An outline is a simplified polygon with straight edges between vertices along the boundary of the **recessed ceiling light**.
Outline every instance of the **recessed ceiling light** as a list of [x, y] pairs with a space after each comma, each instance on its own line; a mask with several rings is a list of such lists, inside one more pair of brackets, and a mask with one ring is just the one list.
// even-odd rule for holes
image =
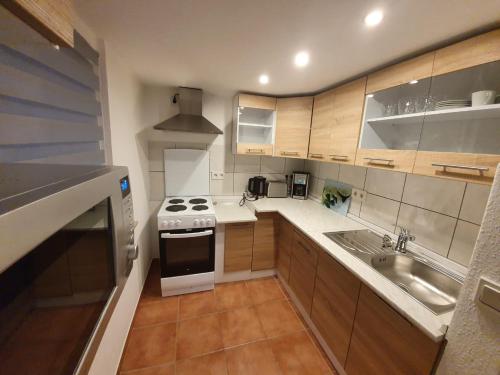
[[372, 27], [377, 25], [382, 21], [383, 17], [383, 12], [380, 10], [375, 10], [371, 12], [365, 17], [364, 21], [367, 26]]
[[409, 84], [414, 84], [418, 83], [418, 80], [413, 80], [409, 81]]
[[263, 74], [259, 76], [259, 83], [263, 85], [265, 85], [269, 83], [269, 76], [265, 74]]
[[57, 44], [53, 44], [53, 48], [58, 51], [60, 50], [60, 46]]
[[304, 51], [301, 51], [295, 55], [294, 61], [296, 66], [299, 67], [303, 67], [309, 64], [309, 56], [308, 52]]

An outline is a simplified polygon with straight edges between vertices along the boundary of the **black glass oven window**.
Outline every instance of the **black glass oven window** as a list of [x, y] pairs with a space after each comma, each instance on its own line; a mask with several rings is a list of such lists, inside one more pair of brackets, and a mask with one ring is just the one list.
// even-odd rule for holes
[[0, 275], [0, 373], [4, 375], [17, 374], [60, 375], [73, 373], [110, 295], [115, 285], [110, 209], [110, 200], [106, 199], [64, 227], [34, 249]]

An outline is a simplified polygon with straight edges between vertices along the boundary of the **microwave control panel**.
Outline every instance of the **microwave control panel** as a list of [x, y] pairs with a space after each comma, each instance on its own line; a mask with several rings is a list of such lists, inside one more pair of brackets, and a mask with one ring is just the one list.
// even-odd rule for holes
[[122, 210], [126, 233], [127, 239], [126, 249], [129, 262], [128, 267], [128, 272], [130, 272], [132, 265], [133, 260], [138, 257], [138, 248], [135, 243], [134, 232], [136, 224], [134, 219], [133, 204], [130, 185], [129, 177], [125, 175], [120, 181], [120, 187], [122, 195]]

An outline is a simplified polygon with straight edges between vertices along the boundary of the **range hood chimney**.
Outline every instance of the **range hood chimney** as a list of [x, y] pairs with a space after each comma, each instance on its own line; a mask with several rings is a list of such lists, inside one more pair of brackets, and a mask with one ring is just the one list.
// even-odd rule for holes
[[208, 120], [202, 116], [202, 90], [193, 88], [180, 87], [178, 93], [174, 98], [174, 103], [177, 97], [178, 99], [180, 111], [179, 114], [160, 123], [154, 126], [155, 129], [171, 131], [190, 132], [212, 134], [222, 134], [224, 133]]

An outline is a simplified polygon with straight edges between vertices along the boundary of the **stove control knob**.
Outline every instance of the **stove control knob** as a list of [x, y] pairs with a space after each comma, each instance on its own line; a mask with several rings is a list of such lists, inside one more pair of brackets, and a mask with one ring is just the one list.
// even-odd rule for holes
[[175, 225], [178, 226], [181, 224], [181, 220], [177, 219], [175, 222]]
[[205, 226], [206, 224], [206, 223], [205, 219], [202, 219], [200, 220], [201, 226]]
[[170, 220], [168, 224], [171, 228], [172, 227], [175, 225], [175, 222], [172, 220]]
[[207, 219], [206, 222], [207, 226], [211, 226], [212, 224], [212, 220], [211, 219]]
[[197, 219], [196, 218], [193, 222], [194, 226], [198, 226], [199, 224], [199, 220]]

